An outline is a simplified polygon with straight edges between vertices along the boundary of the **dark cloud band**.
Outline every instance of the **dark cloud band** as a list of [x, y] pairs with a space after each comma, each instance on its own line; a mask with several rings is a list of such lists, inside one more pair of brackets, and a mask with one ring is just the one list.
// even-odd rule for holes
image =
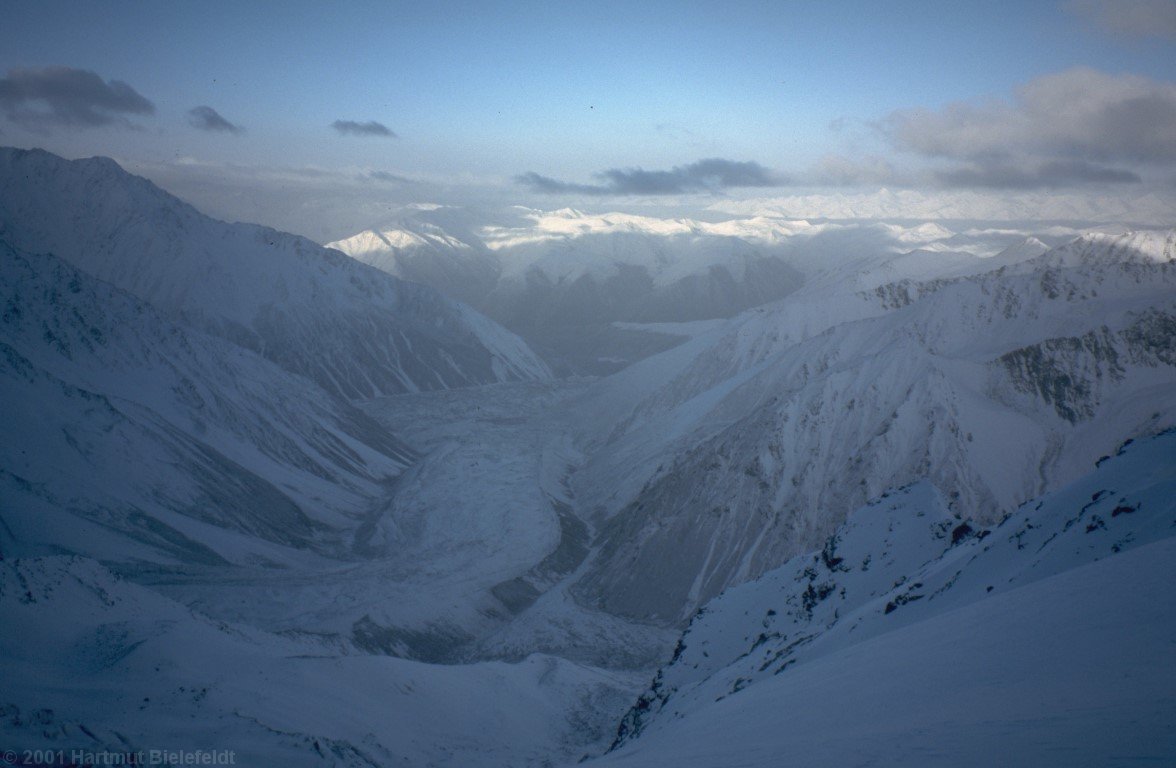
[[991, 164], [960, 168], [938, 173], [937, 178], [943, 185], [951, 187], [976, 187], [1006, 189], [1027, 189], [1064, 187], [1085, 184], [1111, 184], [1138, 183], [1142, 181], [1141, 177], [1132, 171], [1096, 165], [1080, 160], [1050, 161], [1028, 168], [1006, 164]]
[[35, 129], [55, 127], [86, 128], [119, 123], [130, 126], [127, 115], [152, 115], [155, 111], [154, 104], [123, 81], [115, 80], [105, 81], [93, 71], [62, 67], [48, 67], [41, 69], [11, 69], [0, 82], [0, 109], [10, 121]]
[[397, 134], [383, 124], [376, 121], [361, 122], [348, 120], [335, 120], [331, 127], [343, 135], [364, 136], [398, 138]]
[[663, 195], [718, 191], [727, 188], [752, 187], [773, 187], [788, 184], [789, 180], [752, 161], [734, 161], [712, 157], [682, 166], [677, 166], [667, 171], [649, 171], [638, 168], [605, 170], [595, 175], [605, 183], [597, 184], [581, 184], [566, 182], [531, 172], [516, 177], [517, 182], [537, 192], [552, 194], [621, 195]]
[[208, 106], [198, 106], [188, 111], [189, 124], [198, 129], [211, 132], [225, 132], [233, 134], [240, 134], [244, 132], [244, 128], [227, 120], [214, 109]]

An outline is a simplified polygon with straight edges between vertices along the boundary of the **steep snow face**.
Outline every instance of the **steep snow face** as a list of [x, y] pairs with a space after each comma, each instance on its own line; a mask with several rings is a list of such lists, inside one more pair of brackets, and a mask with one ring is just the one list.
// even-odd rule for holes
[[549, 376], [546, 366], [520, 341], [482, 317], [425, 286], [407, 283], [301, 238], [252, 225], [222, 223], [205, 216], [144, 180], [126, 173], [106, 158], [70, 162], [41, 151], [5, 149], [0, 150], [0, 234], [17, 249], [53, 254], [157, 307], [172, 319], [181, 320], [256, 351], [290, 371], [311, 377], [327, 390], [351, 398]]
[[64, 550], [122, 563], [294, 565], [315, 562], [312, 552], [347, 555], [347, 538], [414, 454], [369, 418], [309, 381], [225, 340], [175, 325], [137, 299], [50, 256], [20, 254], [0, 240], [0, 402], [5, 438], [0, 444], [0, 495], [4, 521], [0, 543], [5, 554]]
[[970, 524], [951, 512], [950, 498], [925, 481], [885, 495], [854, 512], [819, 548], [714, 599], [691, 620], [673, 655], [621, 724], [615, 751], [601, 765], [776, 765], [781, 754], [806, 764], [952, 765], [987, 765], [1007, 754], [1011, 762], [1038, 765], [1104, 765], [1170, 761], [1176, 754], [1170, 723], [1175, 714], [1176, 656], [1170, 640], [1176, 628], [1176, 605], [1166, 592], [1176, 573], [1176, 433], [1169, 432], [1123, 447], [1080, 480], [1022, 507], [990, 529]]
[[575, 591], [582, 600], [625, 615], [676, 622], [725, 588], [761, 574], [829, 534], [847, 512], [885, 489], [928, 478], [949, 494], [954, 512], [989, 521], [1055, 484], [1071, 479], [1108, 447], [1138, 432], [1172, 426], [1176, 406], [1176, 264], [1171, 259], [1176, 232], [1145, 232], [1112, 237], [1092, 236], [1018, 265], [975, 277], [894, 283], [840, 294], [808, 287], [776, 306], [750, 313], [677, 349], [626, 370], [589, 397], [585, 412], [606, 413], [630, 393], [645, 394], [637, 405], [601, 432], [586, 469], [577, 476], [585, 504], [604, 518], [601, 550]]

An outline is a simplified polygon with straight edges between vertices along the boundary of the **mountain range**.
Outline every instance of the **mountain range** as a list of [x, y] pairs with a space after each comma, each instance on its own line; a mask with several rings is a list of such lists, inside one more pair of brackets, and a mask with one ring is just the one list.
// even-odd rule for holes
[[743, 217], [676, 218], [520, 208], [485, 217], [432, 205], [328, 247], [262, 227], [216, 221], [107, 159], [67, 160], [39, 151], [0, 149], [0, 624], [0, 737], [22, 748], [112, 752], [225, 745], [244, 761], [313, 765], [776, 765], [785, 754], [802, 763], [1128, 765], [1176, 756], [1171, 599], [1176, 505], [1176, 230], [930, 220], [806, 221], [765, 209]]

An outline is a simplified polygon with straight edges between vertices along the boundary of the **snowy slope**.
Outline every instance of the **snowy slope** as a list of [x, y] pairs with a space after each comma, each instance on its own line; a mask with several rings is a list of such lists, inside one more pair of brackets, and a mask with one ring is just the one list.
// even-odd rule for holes
[[235, 765], [348, 766], [543, 766], [572, 761], [609, 743], [604, 725], [622, 714], [634, 687], [627, 676], [593, 670], [550, 656], [532, 656], [514, 664], [494, 662], [463, 666], [439, 666], [355, 652], [352, 648], [307, 636], [276, 635], [208, 618], [147, 589], [119, 579], [91, 560], [55, 556], [0, 561], [0, 625], [20, 630], [0, 632], [0, 739], [10, 749], [84, 750], [122, 755], [143, 750], [232, 750]]
[[669, 662], [621, 724], [617, 750], [601, 764], [646, 765], [776, 765], [783, 754], [802, 764], [953, 765], [1123, 765], [1176, 759], [1176, 741], [1169, 726], [1176, 713], [1176, 660], [1170, 639], [1176, 628], [1176, 607], [1167, 591], [1176, 571], [1176, 433], [1171, 431], [1124, 447], [1079, 481], [1027, 504], [992, 528], [977, 528], [951, 514], [946, 496], [925, 481], [889, 494], [858, 510], [815, 552], [796, 557], [777, 570], [723, 594], [695, 615]]
[[422, 285], [406, 283], [304, 239], [254, 225], [228, 224], [210, 219], [141, 178], [126, 173], [108, 158], [68, 161], [39, 150], [4, 149], [0, 151], [0, 235], [15, 247], [30, 252], [53, 253], [80, 269], [124, 289], [168, 315], [256, 351], [290, 371], [311, 377], [327, 390], [351, 398], [499, 381], [544, 378], [549, 372], [521, 340], [476, 313]]
[[0, 410], [6, 437], [0, 444], [0, 551], [74, 551], [117, 562], [291, 564], [305, 561], [311, 552], [347, 554], [346, 532], [356, 527], [413, 457], [412, 451], [360, 412], [310, 382], [224, 340], [175, 325], [137, 299], [52, 257], [20, 254], [0, 240]]
[[882, 490], [928, 477], [940, 487], [954, 489], [953, 508], [970, 517], [993, 519], [1033, 495], [1074, 477], [1103, 451], [1140, 431], [1171, 426], [1176, 407], [1176, 270], [1171, 251], [1176, 232], [1150, 231], [1113, 237], [1094, 235], [1017, 265], [974, 277], [891, 283], [867, 291], [807, 287], [777, 305], [746, 314], [665, 354], [643, 361], [607, 381], [583, 406], [585, 413], [621, 412], [588, 448], [590, 463], [577, 477], [585, 502], [605, 519], [603, 547], [576, 593], [591, 604], [633, 616], [677, 622], [727, 586], [755, 577], [824, 537], [851, 510]]

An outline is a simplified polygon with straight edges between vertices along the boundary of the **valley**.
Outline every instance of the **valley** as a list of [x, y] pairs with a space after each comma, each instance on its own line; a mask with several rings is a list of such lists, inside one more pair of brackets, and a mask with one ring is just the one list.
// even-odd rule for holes
[[[254, 225], [221, 223], [106, 160], [68, 161], [42, 151], [0, 150], [0, 343], [0, 621], [0, 738], [39, 749], [133, 750], [223, 744], [247, 764], [481, 766], [774, 764], [786, 752], [813, 761], [933, 766], [948, 753], [978, 766], [995, 738], [1040, 764], [1128, 764], [1174, 753], [1161, 724], [1173, 710], [1169, 551], [1176, 531], [1176, 230], [1151, 226], [797, 220], [762, 216], [711, 221], [529, 209], [478, 227], [457, 225], [461, 213], [433, 208], [329, 247]], [[961, 691], [945, 714], [928, 691]], [[1078, 632], [1084, 639], [1055, 655], [1056, 638]], [[891, 705], [903, 716], [868, 718]]]

